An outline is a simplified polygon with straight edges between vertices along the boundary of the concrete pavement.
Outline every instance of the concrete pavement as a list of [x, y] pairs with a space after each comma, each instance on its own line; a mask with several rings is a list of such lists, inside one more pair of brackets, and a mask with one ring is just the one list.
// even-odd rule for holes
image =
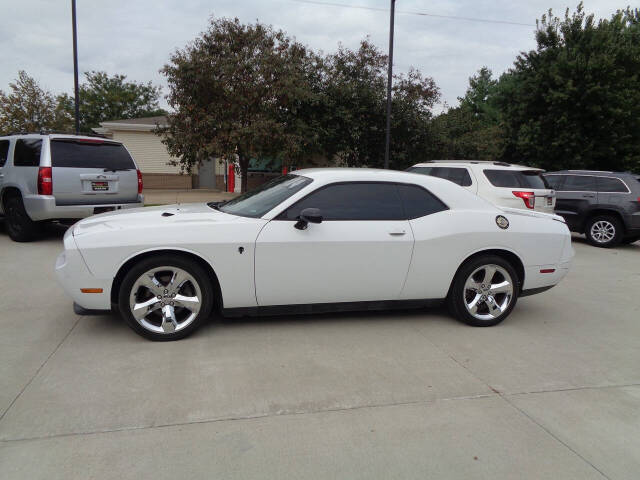
[[0, 230], [0, 264], [5, 272], [0, 281], [0, 479], [115, 478], [413, 478], [636, 479], [640, 470], [640, 393], [640, 247], [638, 243], [613, 250], [596, 249], [575, 238], [576, 265], [561, 285], [541, 295], [521, 299], [511, 317], [498, 327], [480, 329], [458, 324], [442, 310], [213, 321], [188, 339], [167, 344], [145, 341], [114, 316], [77, 316], [54, 278], [53, 264], [61, 246], [62, 229], [51, 228], [47, 239], [33, 244], [15, 244]]

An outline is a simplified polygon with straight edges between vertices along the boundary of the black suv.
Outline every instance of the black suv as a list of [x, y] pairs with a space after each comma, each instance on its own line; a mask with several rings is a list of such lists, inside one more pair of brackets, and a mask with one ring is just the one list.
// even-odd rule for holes
[[592, 245], [600, 247], [612, 247], [621, 243], [631, 243], [640, 239], [640, 176], [630, 173], [576, 170], [545, 173], [548, 183], [557, 191], [555, 212], [564, 217], [571, 231], [585, 234], [587, 239]]

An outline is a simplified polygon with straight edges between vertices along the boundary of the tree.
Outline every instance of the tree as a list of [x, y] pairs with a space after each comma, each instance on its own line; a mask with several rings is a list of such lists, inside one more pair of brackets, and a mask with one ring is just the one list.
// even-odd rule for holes
[[500, 78], [496, 100], [499, 106], [507, 140], [504, 158], [539, 166], [550, 170], [564, 168], [615, 170], [640, 170], [640, 10], [628, 8], [617, 12], [608, 20], [595, 21], [593, 15], [585, 15], [581, 2], [574, 14], [566, 12], [563, 21], [550, 12], [540, 20], [536, 33], [537, 49], [519, 55], [511, 69]]
[[161, 71], [166, 75], [169, 86], [168, 103], [176, 110], [168, 115], [168, 127], [159, 131], [170, 154], [178, 158], [182, 170], [188, 172], [203, 159], [215, 156], [232, 160], [238, 159], [242, 178], [241, 190], [246, 192], [248, 167], [250, 158], [272, 158], [283, 155], [295, 159], [312, 150], [314, 142], [307, 125], [298, 115], [304, 107], [313, 103], [313, 90], [309, 84], [309, 77], [315, 67], [315, 59], [309, 55], [306, 48], [287, 37], [283, 32], [258, 23], [243, 26], [237, 18], [233, 20], [225, 19], [211, 19], [209, 28], [184, 49], [176, 51]]
[[55, 97], [49, 92], [41, 88], [36, 80], [28, 75], [25, 71], [19, 71], [17, 80], [9, 85], [11, 92], [7, 93], [0, 90], [0, 132], [6, 134], [13, 132], [37, 132], [44, 130], [63, 132], [71, 131], [73, 120], [66, 109], [63, 96]]
[[[330, 158], [336, 157], [343, 165], [354, 166], [382, 167], [384, 160], [386, 117], [386, 92], [387, 56], [365, 38], [356, 51], [340, 46], [337, 53], [327, 56], [323, 62], [324, 80], [320, 104], [315, 113], [320, 119], [322, 135], [321, 143], [326, 156]], [[408, 74], [395, 75], [392, 99], [392, 111], [390, 168], [404, 168], [424, 156], [432, 143], [428, 123], [432, 115], [431, 110], [439, 97], [439, 91], [432, 78], [423, 76], [419, 71], [411, 69]]]
[[500, 124], [500, 113], [495, 101], [496, 90], [498, 82], [492, 78], [492, 71], [486, 67], [482, 67], [476, 74], [469, 78], [469, 86], [464, 96], [459, 98], [460, 106], [449, 109], [435, 118], [431, 124], [436, 140], [435, 154], [434, 158], [447, 159], [464, 159], [497, 160], [502, 156], [504, 142], [502, 128]]
[[[106, 72], [96, 71], [85, 72], [85, 81], [79, 86], [80, 104], [80, 130], [88, 134], [103, 121], [163, 115], [167, 112], [159, 107], [161, 88], [153, 85], [151, 82], [143, 83], [132, 81], [126, 81], [126, 75], [116, 74], [110, 77]], [[63, 98], [70, 114], [74, 115], [74, 99], [64, 93]]]

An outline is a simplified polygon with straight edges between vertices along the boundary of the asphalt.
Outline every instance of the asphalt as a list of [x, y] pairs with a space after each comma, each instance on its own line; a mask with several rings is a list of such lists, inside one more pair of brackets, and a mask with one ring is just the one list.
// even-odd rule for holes
[[264, 319], [214, 320], [191, 337], [174, 343], [153, 343], [140, 338], [115, 316], [77, 316], [55, 279], [52, 266], [61, 247], [62, 228], [50, 227], [45, 239], [31, 244], [11, 243], [0, 220], [0, 376], [0, 478], [5, 479], [251, 479], [255, 478], [356, 479], [638, 479], [640, 462], [640, 243], [611, 250], [591, 248], [581, 238], [574, 238], [575, 264], [565, 281], [545, 294], [521, 299], [511, 317], [497, 327], [481, 329], [458, 324], [442, 310], [278, 317]]

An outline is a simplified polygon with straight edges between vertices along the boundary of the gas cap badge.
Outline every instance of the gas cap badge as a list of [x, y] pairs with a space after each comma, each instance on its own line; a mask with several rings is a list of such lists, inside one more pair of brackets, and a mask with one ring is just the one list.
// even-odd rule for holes
[[501, 215], [498, 215], [496, 218], [496, 223], [500, 229], [507, 229], [509, 226], [509, 222], [507, 218]]

